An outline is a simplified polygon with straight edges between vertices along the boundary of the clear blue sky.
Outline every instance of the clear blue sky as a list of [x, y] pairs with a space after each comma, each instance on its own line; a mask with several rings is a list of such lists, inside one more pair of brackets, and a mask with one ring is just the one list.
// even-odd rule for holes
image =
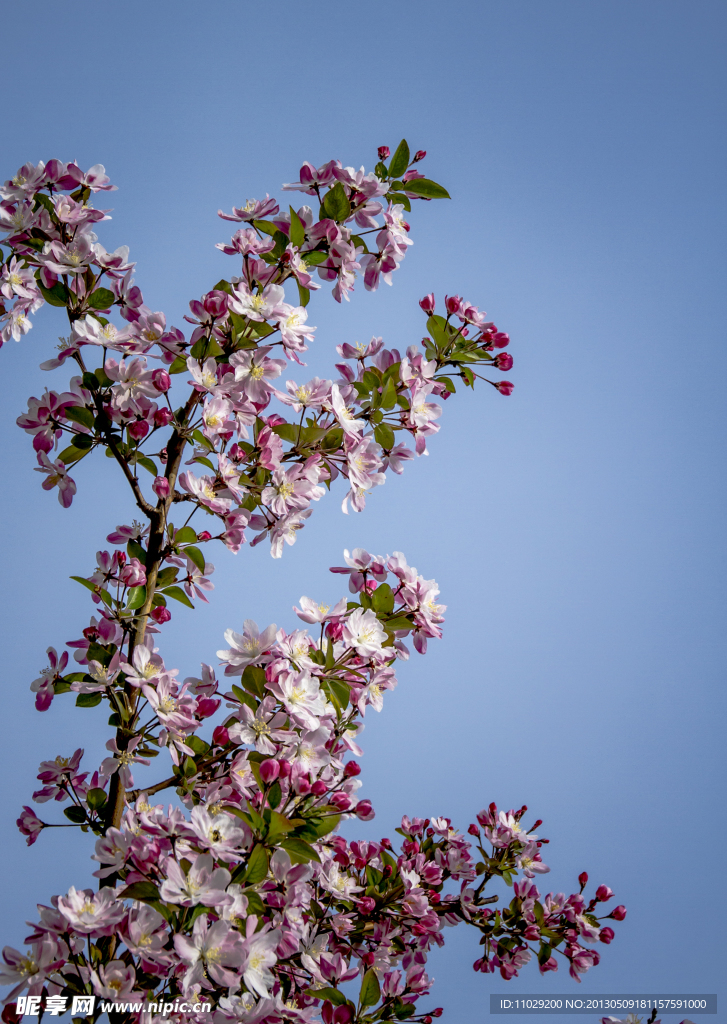
[[[388, 3], [181, 2], [5, 7], [3, 179], [29, 158], [102, 162], [120, 189], [110, 197], [114, 220], [104, 227], [106, 248], [129, 242], [147, 302], [179, 326], [187, 305], [231, 266], [213, 246], [229, 233], [215, 213], [294, 179], [303, 159], [373, 165], [376, 146], [400, 141], [429, 150], [426, 172], [450, 188], [452, 203], [419, 204], [412, 219], [415, 244], [391, 288], [370, 296], [359, 284], [350, 306], [338, 309], [326, 294], [310, 307], [318, 332], [309, 372], [330, 376], [335, 344], [377, 336], [402, 347], [422, 337], [417, 299], [430, 290], [463, 293], [512, 335], [514, 396], [459, 394], [448, 403], [430, 454], [379, 491], [363, 515], [343, 517], [335, 497], [320, 505], [294, 548], [275, 564], [263, 548], [218, 557], [212, 606], [174, 615], [163, 654], [186, 675], [220, 646], [222, 631], [248, 617], [290, 625], [299, 595], [333, 599], [342, 581], [326, 572], [346, 547], [404, 551], [425, 576], [436, 576], [449, 609], [445, 639], [401, 669], [401, 684], [380, 715], [367, 718], [363, 779], [379, 815], [365, 830], [372, 838], [391, 833], [400, 814], [448, 814], [464, 828], [487, 802], [531, 806], [549, 836], [547, 889], [570, 891], [580, 870], [611, 886], [630, 914], [580, 992], [717, 991], [724, 1000], [724, 746], [725, 5], [711, 0], [563, 0]], [[78, 636], [89, 608], [69, 574], [87, 574], [108, 530], [133, 514], [128, 499], [104, 464], [93, 482], [84, 462], [78, 472], [79, 495], [68, 513], [40, 489], [29, 441], [13, 424], [28, 396], [65, 379], [36, 369], [62, 328], [57, 311], [45, 310], [27, 339], [0, 352], [5, 586], [2, 593], [5, 715], [2, 753], [3, 940], [17, 946], [36, 903], [90, 877], [89, 838], [56, 833], [27, 851], [13, 821], [33, 790], [38, 761], [84, 744], [92, 759], [102, 757], [101, 717], [60, 700], [43, 716], [35, 713], [27, 686], [44, 663], [46, 647]], [[507, 984], [472, 973], [476, 935], [448, 933], [448, 948], [431, 959], [435, 996], [451, 1023], [488, 1017], [486, 996]], [[541, 979], [532, 966], [508, 990], [553, 992], [577, 989], [563, 972]]]

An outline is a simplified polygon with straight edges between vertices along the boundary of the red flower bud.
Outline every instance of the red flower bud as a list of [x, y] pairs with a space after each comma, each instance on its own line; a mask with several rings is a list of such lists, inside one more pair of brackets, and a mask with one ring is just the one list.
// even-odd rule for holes
[[311, 787], [311, 791], [314, 796], [321, 796], [325, 794], [328, 790], [327, 784], [321, 780], [316, 780]]
[[414, 163], [418, 162], [426, 157], [426, 151], [420, 150], [415, 153], [413, 160]]
[[443, 1013], [443, 1008], [440, 1007], [433, 1010], [431, 1015], [436, 1018], [441, 1017]]
[[369, 800], [360, 800], [356, 806], [355, 813], [360, 820], [367, 821], [371, 820], [376, 816], [371, 803]]
[[344, 770], [344, 774], [348, 777], [354, 777], [359, 775], [361, 771], [361, 767], [359, 763], [355, 761], [349, 761], [345, 766]]
[[613, 940], [615, 936], [614, 930], [609, 927], [603, 927], [600, 932], [600, 941], [606, 944], [610, 944]]
[[352, 802], [351, 797], [346, 793], [342, 792], [338, 792], [333, 794], [330, 801], [332, 805], [336, 807], [339, 811], [344, 812], [350, 809]]
[[510, 370], [513, 365], [513, 358], [510, 353], [502, 352], [497, 355], [494, 360], [494, 364], [499, 370], [506, 371]]
[[161, 605], [156, 607], [152, 610], [151, 615], [155, 622], [160, 625], [170, 621], [171, 617], [171, 614], [167, 608]]
[[277, 763], [279, 763], [280, 773], [279, 777], [283, 779], [288, 778], [291, 773], [291, 765], [289, 761], [286, 760], [282, 760]]
[[149, 424], [144, 420], [136, 420], [129, 424], [128, 429], [129, 436], [135, 440], [141, 440], [149, 433]]
[[378, 149], [378, 156], [380, 161], [385, 161], [390, 155], [390, 150], [388, 146], [380, 146]]
[[168, 479], [162, 476], [157, 476], [152, 483], [152, 489], [159, 499], [166, 499], [170, 493], [170, 487]]
[[213, 743], [220, 747], [224, 747], [228, 745], [230, 741], [228, 729], [221, 725], [216, 727], [213, 733]]
[[613, 910], [609, 916], [614, 919], [618, 921], [623, 921], [627, 914], [627, 908], [623, 905], [619, 905]]
[[209, 541], [211, 538], [211, 532], [204, 530], [206, 531], [201, 531], [198, 535], [198, 541], [203, 542]]
[[468, 828], [468, 833], [473, 836], [478, 837], [480, 833], [477, 824], [471, 823]]
[[152, 382], [157, 391], [164, 393], [168, 391], [171, 387], [171, 378], [168, 372], [164, 369], [158, 368], [152, 372]]
[[614, 894], [612, 890], [608, 886], [604, 885], [600, 885], [596, 891], [596, 899], [601, 902], [605, 902], [612, 898]]
[[434, 293], [428, 293], [419, 303], [419, 304], [423, 311], [428, 315], [432, 315], [435, 309], [435, 302]]
[[294, 788], [296, 793], [301, 796], [305, 796], [311, 792], [311, 785], [309, 779], [305, 776], [299, 776], [294, 783]]
[[198, 699], [196, 713], [199, 718], [208, 718], [215, 714], [221, 704], [221, 700], [204, 696], [203, 698]]
[[582, 891], [588, 883], [588, 875], [586, 872], [582, 872], [578, 877], [578, 880]]
[[495, 386], [500, 393], [505, 396], [511, 395], [514, 389], [514, 385], [508, 381], [501, 381], [496, 383], [495, 382]]
[[374, 899], [370, 897], [362, 897], [358, 902], [358, 906], [363, 914], [370, 914], [374, 910], [376, 905]]
[[333, 1017], [332, 1018], [333, 1024], [350, 1024], [353, 1019], [353, 1012], [349, 1006], [344, 1004], [337, 1007], [333, 1013]]
[[280, 773], [280, 767], [277, 761], [273, 759], [268, 759], [259, 763], [259, 769], [260, 775], [264, 782], [269, 784], [275, 781], [278, 777]]
[[166, 427], [173, 419], [173, 413], [167, 408], [159, 408], [154, 414], [154, 422], [156, 427]]

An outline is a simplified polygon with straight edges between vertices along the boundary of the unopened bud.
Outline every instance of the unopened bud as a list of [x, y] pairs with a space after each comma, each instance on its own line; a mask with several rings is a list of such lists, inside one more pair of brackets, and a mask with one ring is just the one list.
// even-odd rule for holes
[[154, 414], [154, 420], [155, 426], [161, 428], [167, 426], [173, 419], [173, 413], [167, 408], [159, 408]]
[[434, 293], [428, 293], [419, 303], [419, 304], [423, 311], [428, 315], [432, 315], [435, 309], [435, 302]]
[[478, 837], [479, 835], [479, 829], [477, 825], [473, 823], [471, 823], [468, 828], [468, 833], [473, 836]]
[[506, 352], [502, 352], [497, 355], [494, 360], [494, 365], [500, 370], [507, 371], [511, 369], [513, 365], [513, 358], [511, 354]]
[[346, 793], [342, 792], [338, 792], [333, 794], [330, 801], [332, 805], [336, 807], [339, 811], [344, 812], [350, 809], [352, 802], [351, 797]]
[[372, 805], [369, 800], [360, 800], [356, 806], [355, 811], [357, 817], [361, 820], [366, 821], [371, 820], [376, 816]]
[[609, 927], [605, 927], [601, 929], [599, 937], [601, 942], [606, 944], [610, 944], [613, 940], [615, 936], [614, 930]]
[[198, 535], [198, 541], [203, 542], [209, 541], [211, 538], [211, 533], [208, 531], [201, 531]]
[[314, 796], [321, 796], [325, 794], [328, 790], [326, 783], [321, 780], [316, 780], [311, 787], [311, 791]]
[[623, 905], [619, 905], [613, 910], [609, 916], [614, 919], [618, 921], [623, 921], [627, 914], [627, 908]]
[[578, 877], [578, 880], [582, 891], [588, 883], [588, 875], [586, 872], [582, 872]]
[[426, 151], [420, 150], [415, 153], [413, 160], [413, 163], [419, 162], [426, 157]]
[[162, 476], [156, 476], [152, 484], [152, 489], [159, 499], [167, 499], [170, 493], [170, 487], [168, 479]]
[[358, 901], [358, 905], [363, 914], [370, 914], [374, 910], [376, 905], [374, 899], [370, 897], [363, 897]]
[[390, 150], [388, 146], [379, 146], [378, 149], [378, 154], [379, 160], [383, 161], [387, 159], [390, 155]]
[[213, 743], [220, 747], [224, 747], [228, 745], [230, 741], [228, 729], [221, 725], [216, 727], [213, 733]]
[[355, 761], [349, 761], [345, 766], [344, 770], [344, 774], [348, 777], [354, 777], [359, 775], [361, 771], [361, 767], [359, 763]]
[[219, 699], [208, 697], [205, 697], [198, 699], [197, 704], [196, 713], [199, 718], [208, 718], [215, 714], [221, 704], [221, 700]]
[[275, 781], [278, 777], [280, 773], [280, 767], [277, 761], [273, 759], [268, 759], [259, 763], [259, 768], [260, 776], [267, 785]]
[[614, 894], [612, 890], [608, 886], [604, 885], [600, 885], [596, 891], [596, 899], [601, 902], [605, 902], [612, 898]]
[[136, 420], [128, 425], [128, 432], [130, 437], [137, 441], [142, 439], [149, 433], [149, 424], [144, 420]]
[[168, 372], [164, 369], [158, 368], [152, 372], [152, 382], [156, 390], [162, 393], [167, 392], [171, 386], [171, 378]]
[[151, 613], [151, 617], [156, 623], [160, 625], [170, 621], [171, 617], [171, 614], [167, 608], [161, 605], [154, 608]]

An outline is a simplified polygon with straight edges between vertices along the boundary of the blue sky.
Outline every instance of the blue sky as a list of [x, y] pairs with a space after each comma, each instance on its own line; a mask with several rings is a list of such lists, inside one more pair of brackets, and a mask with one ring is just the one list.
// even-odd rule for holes
[[[102, 161], [115, 183], [113, 220], [102, 228], [107, 249], [128, 242], [146, 302], [180, 326], [187, 305], [232, 266], [213, 246], [229, 233], [215, 213], [294, 180], [302, 160], [374, 166], [376, 146], [406, 139], [429, 152], [424, 170], [449, 189], [453, 201], [418, 205], [411, 219], [415, 244], [390, 288], [369, 295], [359, 284], [350, 305], [338, 308], [324, 289], [310, 309], [318, 331], [308, 375], [331, 376], [335, 344], [377, 336], [401, 348], [422, 338], [418, 299], [430, 290], [462, 293], [512, 335], [514, 396], [459, 394], [447, 404], [429, 455], [386, 484], [360, 516], [342, 516], [335, 496], [320, 505], [294, 548], [274, 563], [262, 547], [216, 558], [215, 593], [210, 608], [177, 613], [165, 636], [165, 657], [186, 675], [214, 656], [224, 630], [248, 617], [290, 626], [298, 597], [336, 598], [342, 580], [327, 573], [345, 546], [404, 552], [426, 577], [436, 577], [449, 608], [444, 640], [401, 668], [399, 687], [364, 732], [364, 789], [377, 808], [377, 821], [356, 829], [374, 838], [391, 833], [401, 814], [447, 814], [464, 829], [482, 805], [530, 806], [551, 839], [544, 889], [571, 891], [580, 870], [611, 886], [630, 914], [579, 992], [716, 992], [723, 994], [724, 896], [718, 877], [724, 849], [724, 340], [725, 6], [708, 0], [696, 4], [634, 0], [371, 3], [359, 8], [323, 0], [313, 7], [281, 2], [131, 3], [35, 15], [18, 6], [4, 10], [6, 105], [1, 179], [27, 160], [76, 159], [83, 167]], [[68, 513], [40, 489], [29, 440], [13, 423], [30, 395], [65, 381], [36, 369], [63, 328], [56, 311], [44, 309], [29, 337], [0, 352], [6, 395], [1, 407], [5, 579], [2, 600], [5, 720], [2, 753], [3, 941], [18, 946], [36, 903], [90, 878], [89, 837], [57, 832], [27, 851], [13, 821], [33, 790], [38, 761], [84, 745], [91, 760], [102, 757], [104, 719], [60, 700], [41, 717], [26, 688], [43, 664], [45, 647], [79, 636], [89, 610], [69, 574], [87, 574], [108, 530], [132, 516], [130, 501], [106, 465], [78, 471], [79, 494]], [[509, 984], [472, 973], [477, 935], [449, 933], [447, 947], [431, 959], [435, 998], [451, 1021], [485, 1018], [489, 992], [567, 992], [578, 988], [563, 972], [541, 979], [534, 967]]]

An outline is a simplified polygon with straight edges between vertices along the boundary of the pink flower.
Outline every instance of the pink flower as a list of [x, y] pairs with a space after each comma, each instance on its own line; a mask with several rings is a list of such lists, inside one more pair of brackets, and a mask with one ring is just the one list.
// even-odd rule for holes
[[130, 768], [131, 764], [138, 763], [149, 765], [150, 761], [134, 754], [134, 752], [141, 741], [141, 736], [135, 736], [130, 739], [126, 749], [120, 750], [114, 737], [106, 742], [106, 748], [113, 753], [114, 757], [104, 759], [101, 765], [100, 772], [105, 778], [109, 778], [118, 770], [123, 787], [127, 789], [133, 788], [134, 783]]
[[239, 968], [243, 960], [243, 950], [241, 936], [227, 921], [219, 920], [210, 927], [207, 915], [202, 915], [195, 921], [191, 937], [180, 934], [174, 935], [174, 947], [181, 960], [188, 965], [188, 969], [182, 980], [183, 991], [187, 992], [200, 985], [205, 988], [213, 988], [213, 982], [228, 988], [237, 984], [237, 971], [228, 968]]
[[27, 837], [26, 840], [28, 846], [34, 844], [45, 825], [35, 814], [31, 808], [23, 806], [21, 814], [16, 823], [21, 833]]
[[279, 209], [278, 203], [267, 195], [265, 200], [248, 199], [244, 207], [237, 208], [233, 208], [231, 215], [225, 214], [219, 209], [218, 216], [228, 221], [247, 222], [264, 219], [277, 213]]
[[123, 902], [117, 902], [115, 890], [106, 886], [96, 893], [91, 889], [77, 891], [72, 885], [66, 896], [58, 898], [58, 908], [73, 930], [82, 935], [92, 935], [97, 936], [112, 935], [120, 921], [125, 917], [126, 911]]
[[63, 652], [59, 659], [55, 648], [50, 647], [46, 650], [49, 658], [49, 667], [42, 670], [40, 676], [30, 686], [31, 691], [37, 694], [35, 703], [37, 711], [44, 711], [49, 708], [54, 696], [54, 681], [60, 678], [68, 662], [68, 652]]
[[64, 463], [60, 459], [52, 463], [44, 451], [39, 451], [37, 457], [39, 465], [34, 471], [48, 474], [42, 484], [43, 489], [50, 490], [57, 486], [59, 503], [65, 508], [69, 508], [77, 489], [75, 482], [68, 474]]

